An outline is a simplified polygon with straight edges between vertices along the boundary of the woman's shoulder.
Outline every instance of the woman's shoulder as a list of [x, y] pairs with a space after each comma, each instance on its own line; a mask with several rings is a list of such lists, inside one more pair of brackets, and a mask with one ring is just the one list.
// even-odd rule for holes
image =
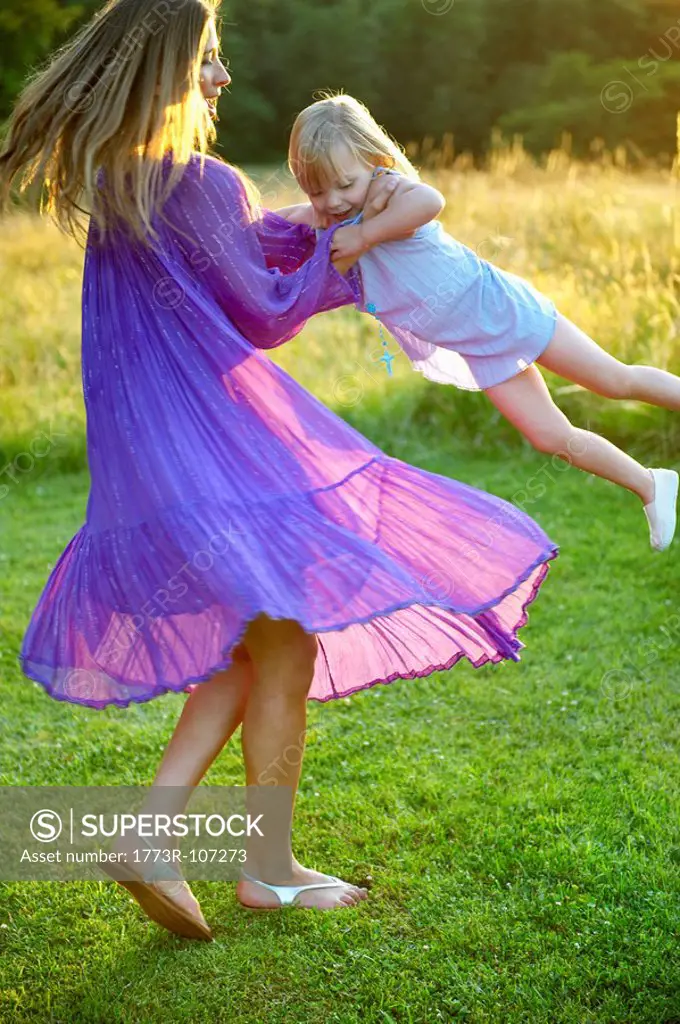
[[190, 156], [175, 186], [171, 191], [170, 200], [173, 205], [185, 206], [199, 211], [207, 211], [206, 215], [220, 219], [229, 218], [236, 211], [239, 221], [243, 218], [244, 223], [252, 218], [254, 209], [258, 204], [257, 191], [244, 173], [218, 156], [193, 151]]
[[[226, 188], [230, 185], [240, 190], [245, 187], [244, 173], [217, 155], [209, 153], [203, 154], [199, 151], [192, 151], [182, 169], [181, 180], [191, 182], [207, 180], [211, 182], [220, 183]], [[165, 170], [169, 174], [174, 163], [171, 155], [166, 155], [163, 162]]]
[[195, 150], [190, 156], [186, 167], [199, 177], [206, 173], [214, 180], [220, 179], [237, 184], [242, 183], [242, 174], [232, 165], [218, 156], [210, 153], [202, 154]]

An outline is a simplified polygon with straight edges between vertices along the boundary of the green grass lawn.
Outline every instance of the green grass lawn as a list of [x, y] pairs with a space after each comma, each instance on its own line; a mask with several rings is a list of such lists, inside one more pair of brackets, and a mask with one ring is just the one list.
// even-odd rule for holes
[[[397, 353], [393, 379], [375, 362], [382, 349], [375, 322], [347, 308], [315, 318], [296, 340], [270, 353], [274, 360], [389, 454], [522, 503], [561, 548], [522, 631], [522, 660], [474, 669], [464, 660], [450, 672], [375, 687], [342, 701], [309, 705], [310, 730], [296, 817], [295, 852], [305, 864], [371, 886], [370, 898], [356, 908], [323, 914], [297, 910], [255, 916], [236, 904], [232, 885], [196, 881], [194, 888], [217, 939], [210, 945], [178, 939], [149, 922], [123, 889], [110, 882], [0, 884], [0, 1024], [186, 1021], [217, 1024], [432, 1024], [462, 1020], [483, 1024], [680, 1024], [680, 865], [678, 715], [680, 709], [678, 551], [652, 553], [642, 507], [633, 495], [530, 450], [483, 396], [425, 383]], [[53, 700], [20, 673], [16, 657], [29, 617], [55, 560], [84, 520], [88, 486], [80, 363], [81, 252], [46, 222], [23, 215], [0, 234], [0, 771], [2, 785], [149, 785], [185, 698], [171, 694], [142, 705], [96, 711]], [[680, 371], [680, 234], [676, 184], [667, 173], [634, 175], [610, 160], [588, 167], [558, 153], [541, 171], [515, 148], [495, 154], [485, 172], [461, 165], [426, 176], [446, 195], [445, 228], [489, 259], [531, 281], [603, 347], [623, 360]], [[680, 468], [680, 417], [634, 402], [610, 402], [546, 373], [552, 394], [572, 422], [603, 434], [649, 465]], [[244, 784], [236, 737], [207, 774], [206, 784]], [[261, 172], [269, 207], [300, 199]]]
[[[402, 1024], [456, 1021], [485, 1022], [670, 1024], [680, 1021], [678, 711], [677, 548], [661, 556], [650, 551], [642, 508], [632, 495], [518, 445], [490, 447], [422, 426], [411, 435], [365, 404], [353, 411], [360, 427], [388, 453], [511, 499], [542, 468], [546, 492], [526, 508], [561, 548], [520, 636], [527, 645], [520, 662], [473, 668], [464, 660], [451, 671], [416, 680], [400, 680], [324, 705], [309, 702], [310, 729], [294, 832], [296, 856], [309, 865], [371, 886], [370, 898], [358, 908], [324, 913], [296, 910], [254, 916], [236, 903], [232, 885], [196, 881], [194, 888], [217, 939], [210, 945], [178, 939], [146, 920], [124, 890], [110, 882], [0, 884], [0, 1021], [5, 1022], [238, 1022], [242, 1024]], [[22, 477], [0, 504], [0, 643], [2, 735], [0, 782], [6, 785], [149, 784], [182, 705], [182, 696], [168, 695], [142, 705], [98, 711], [55, 701], [21, 675], [15, 658], [26, 623], [52, 564], [85, 517], [87, 474], [44, 474], [39, 467]], [[236, 737], [206, 775], [207, 784], [244, 784]], [[412, 401], [395, 391], [394, 403]]]

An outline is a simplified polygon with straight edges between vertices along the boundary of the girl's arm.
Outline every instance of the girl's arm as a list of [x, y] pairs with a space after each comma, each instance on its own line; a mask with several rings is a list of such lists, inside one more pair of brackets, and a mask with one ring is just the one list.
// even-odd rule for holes
[[[392, 197], [399, 188], [400, 182], [396, 175], [383, 175], [378, 177], [372, 182], [364, 205], [363, 214], [364, 223], [375, 218], [385, 210]], [[340, 274], [346, 274], [349, 268], [359, 259], [360, 249], [348, 255], [332, 254], [332, 260], [333, 264]], [[351, 232], [360, 230], [360, 225], [338, 228], [340, 232]]]
[[[397, 180], [398, 184], [387, 208], [370, 220], [366, 218], [359, 224], [339, 227], [332, 243], [333, 260], [344, 261], [352, 258], [357, 259], [370, 248], [385, 241], [407, 238], [417, 229], [437, 216], [445, 204], [444, 198], [436, 189], [422, 183], [417, 183], [396, 174], [390, 174], [377, 178], [372, 184], [385, 179]], [[341, 271], [345, 263], [334, 263]]]
[[[385, 209], [392, 196], [404, 185], [403, 181], [394, 176], [383, 175], [375, 179], [371, 184], [364, 208], [364, 222], [374, 218]], [[289, 222], [295, 224], [304, 224], [311, 227], [319, 227], [323, 226], [317, 221], [313, 205], [308, 203], [293, 205], [274, 211], [279, 217], [283, 217]], [[356, 254], [352, 256], [335, 257], [332, 261], [337, 271], [344, 276], [359, 258]]]
[[[364, 223], [373, 219], [384, 210], [391, 199], [399, 190], [406, 191], [418, 187], [394, 175], [390, 176], [383, 175], [376, 178], [371, 184], [364, 208]], [[302, 224], [312, 227], [319, 227], [313, 205], [309, 203], [302, 203], [289, 206], [273, 211], [277, 216], [285, 218], [290, 224]], [[358, 258], [358, 253], [350, 257], [335, 257], [332, 261], [337, 271], [344, 276]], [[411, 231], [400, 232], [400, 236], [406, 237]]]
[[364, 243], [368, 248], [385, 241], [394, 240], [406, 235], [438, 216], [445, 205], [445, 200], [442, 194], [434, 188], [423, 183], [418, 183], [402, 178], [394, 192], [387, 207], [379, 214], [370, 220], [365, 220], [359, 226]]
[[[294, 225], [302, 224], [311, 227], [319, 227], [315, 217], [315, 212], [312, 204], [298, 204], [268, 212], [285, 219], [289, 224]], [[350, 257], [336, 258], [332, 259], [333, 265], [338, 272], [344, 276], [347, 272], [357, 261], [358, 255]], [[268, 265], [272, 264], [268, 255]], [[298, 261], [297, 267], [301, 266]]]

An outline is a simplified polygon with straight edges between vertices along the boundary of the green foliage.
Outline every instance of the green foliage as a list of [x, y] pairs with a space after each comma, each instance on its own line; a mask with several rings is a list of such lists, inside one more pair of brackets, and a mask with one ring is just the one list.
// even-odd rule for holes
[[575, 153], [584, 154], [594, 137], [600, 138], [611, 148], [623, 139], [632, 139], [643, 151], [652, 152], [663, 144], [667, 153], [672, 152], [680, 84], [680, 65], [664, 64], [650, 57], [634, 62], [614, 60], [598, 63], [585, 53], [570, 51], [554, 55], [547, 65], [535, 69], [524, 84], [525, 94], [521, 105], [499, 117], [499, 125], [504, 131], [521, 133], [528, 149], [534, 153], [544, 151], [558, 144], [562, 131], [568, 131], [572, 136]]
[[[222, 10], [222, 52], [230, 62], [233, 84], [220, 105], [219, 141], [234, 161], [281, 159], [295, 114], [322, 89], [346, 90], [366, 102], [380, 123], [402, 143], [453, 133], [456, 151], [485, 152], [494, 126], [527, 133], [527, 145], [533, 152], [551, 148], [564, 129], [572, 131], [576, 147], [584, 147], [597, 135], [612, 147], [628, 137], [648, 155], [673, 152], [679, 76], [675, 60], [680, 50], [680, 18], [673, 4], [643, 0], [398, 0], [315, 0], [225, 0]], [[102, 6], [100, 2], [61, 3], [57, 0], [5, 0], [0, 16], [0, 119], [5, 118], [28, 70]], [[632, 102], [622, 110], [622, 92], [619, 82], [632, 91]]]
[[91, 16], [92, 3], [66, 4], [53, 0], [4, 0], [0, 9], [0, 116], [4, 117], [9, 113], [13, 99], [20, 90], [28, 72], [44, 58], [64, 35], [74, 30], [83, 19]]

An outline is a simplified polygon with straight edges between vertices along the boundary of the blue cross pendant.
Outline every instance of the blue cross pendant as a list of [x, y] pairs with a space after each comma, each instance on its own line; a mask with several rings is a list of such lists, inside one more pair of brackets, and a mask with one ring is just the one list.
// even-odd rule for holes
[[[377, 361], [381, 361], [385, 363], [388, 375], [393, 376], [391, 364], [395, 357], [388, 352], [388, 342], [384, 334], [382, 325], [379, 320], [379, 332], [383, 347], [383, 354]], [[366, 305], [366, 310], [377, 319], [376, 312], [376, 308], [375, 304], [371, 302]]]

